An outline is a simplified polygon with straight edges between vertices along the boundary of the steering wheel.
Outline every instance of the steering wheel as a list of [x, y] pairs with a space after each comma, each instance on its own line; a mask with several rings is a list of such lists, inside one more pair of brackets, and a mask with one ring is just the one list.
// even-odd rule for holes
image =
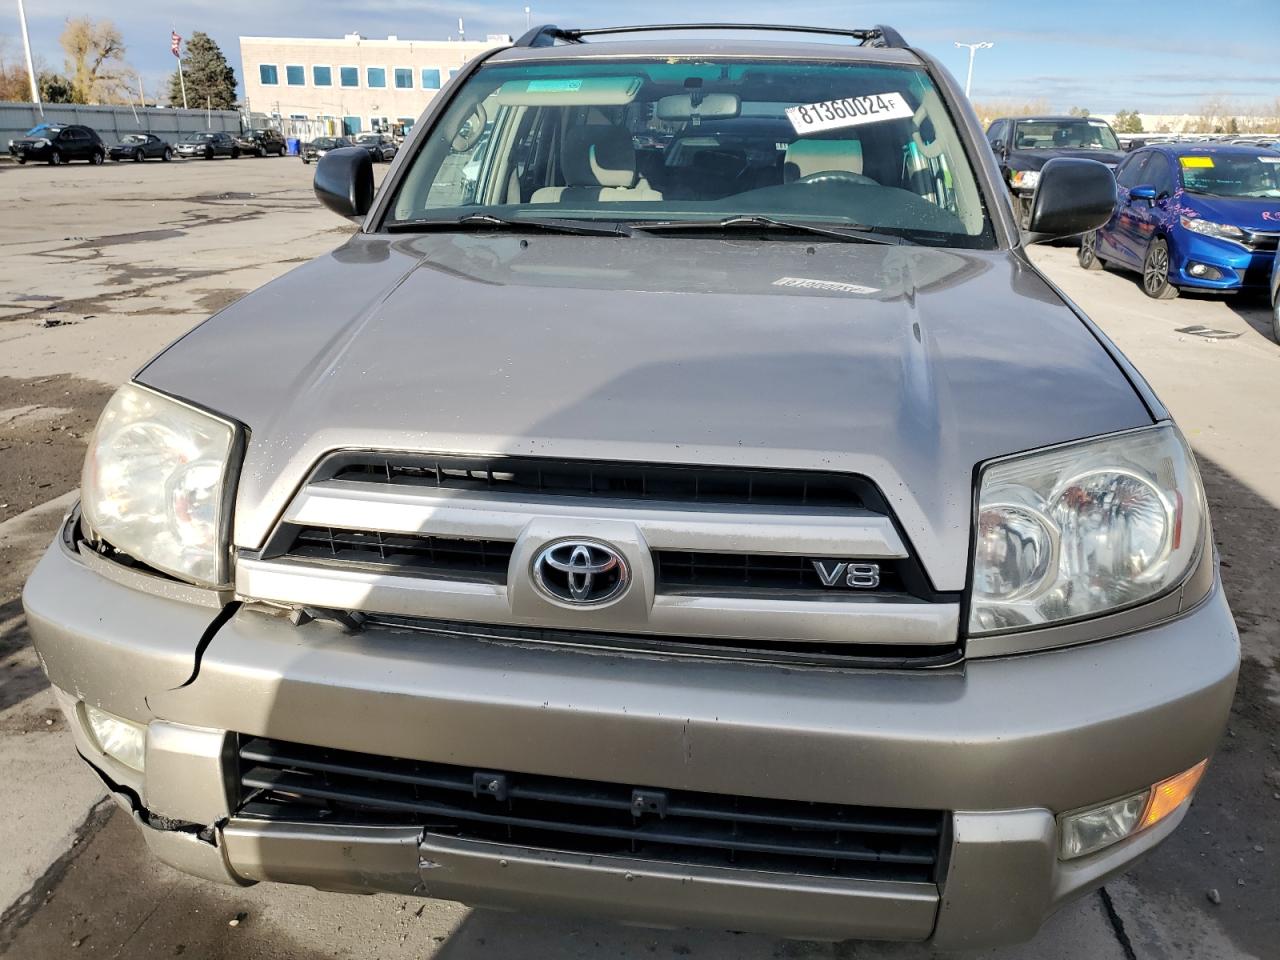
[[865, 185], [879, 185], [877, 181], [864, 175], [848, 171], [832, 170], [830, 171], [822, 171], [799, 178], [795, 183], [804, 184], [833, 183], [849, 183]]

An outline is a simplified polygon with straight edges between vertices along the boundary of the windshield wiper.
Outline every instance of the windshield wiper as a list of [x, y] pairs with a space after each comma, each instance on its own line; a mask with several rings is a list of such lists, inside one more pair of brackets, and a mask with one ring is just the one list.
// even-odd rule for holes
[[844, 242], [896, 245], [913, 244], [902, 237], [874, 232], [875, 228], [860, 226], [855, 228], [827, 227], [809, 223], [756, 215], [741, 215], [718, 220], [675, 220], [632, 223], [632, 229], [654, 232], [700, 231], [707, 232], [749, 229], [810, 234]]
[[600, 224], [577, 220], [559, 219], [521, 219], [507, 218], [485, 213], [473, 213], [456, 218], [439, 218], [412, 220], [388, 223], [385, 228], [390, 232], [442, 232], [480, 228], [498, 228], [583, 236], [630, 236], [630, 230], [619, 223]]

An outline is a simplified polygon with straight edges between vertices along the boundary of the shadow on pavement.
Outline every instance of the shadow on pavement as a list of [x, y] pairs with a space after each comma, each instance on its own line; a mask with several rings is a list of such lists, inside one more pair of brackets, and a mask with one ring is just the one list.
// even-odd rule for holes
[[[1227, 735], [1222, 741], [1187, 818], [1175, 834], [1128, 875], [1140, 892], [1144, 909], [1169, 920], [1164, 932], [1192, 927], [1189, 917], [1216, 921], [1237, 946], [1259, 957], [1272, 957], [1280, 938], [1280, 641], [1280, 597], [1273, 587], [1280, 575], [1280, 509], [1201, 453], [1198, 458], [1213, 516], [1215, 540], [1221, 555], [1223, 581], [1241, 637], [1243, 662]], [[1196, 956], [1187, 943], [1181, 949], [1141, 924], [1129, 931], [1140, 956]], [[1222, 903], [1211, 903], [1209, 890], [1217, 890]]]

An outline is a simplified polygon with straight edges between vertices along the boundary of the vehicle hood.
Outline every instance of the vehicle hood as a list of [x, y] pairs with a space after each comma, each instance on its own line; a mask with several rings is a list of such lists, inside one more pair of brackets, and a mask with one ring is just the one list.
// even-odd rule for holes
[[31, 145], [42, 142], [51, 142], [52, 138], [48, 137], [31, 137], [23, 136], [12, 138], [11, 142], [15, 145]]
[[1113, 168], [1123, 160], [1125, 156], [1124, 152], [1100, 150], [1063, 148], [1057, 149], [1013, 150], [1008, 154], [1007, 163], [1012, 170], [1039, 170], [1051, 159], [1059, 157], [1092, 159]]
[[169, 348], [138, 375], [141, 382], [239, 420], [251, 431], [236, 504], [235, 542], [256, 549], [320, 456], [338, 448], [362, 448], [845, 471], [870, 476], [884, 492], [938, 589], [962, 590], [967, 562], [974, 466], [987, 458], [1151, 423], [1150, 412], [1098, 338], [1027, 263], [1008, 251], [964, 253], [918, 247], [709, 238], [523, 236], [488, 234], [362, 235], [240, 300]]
[[1184, 192], [1179, 197], [1180, 212], [1215, 222], [1237, 226], [1245, 229], [1280, 233], [1280, 198], [1219, 198]]

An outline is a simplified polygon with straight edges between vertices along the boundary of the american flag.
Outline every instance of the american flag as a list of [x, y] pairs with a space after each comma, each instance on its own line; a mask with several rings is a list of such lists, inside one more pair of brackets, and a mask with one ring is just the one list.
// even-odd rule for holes
[[174, 30], [171, 34], [171, 52], [176, 57], [180, 57], [180, 46], [183, 39]]

